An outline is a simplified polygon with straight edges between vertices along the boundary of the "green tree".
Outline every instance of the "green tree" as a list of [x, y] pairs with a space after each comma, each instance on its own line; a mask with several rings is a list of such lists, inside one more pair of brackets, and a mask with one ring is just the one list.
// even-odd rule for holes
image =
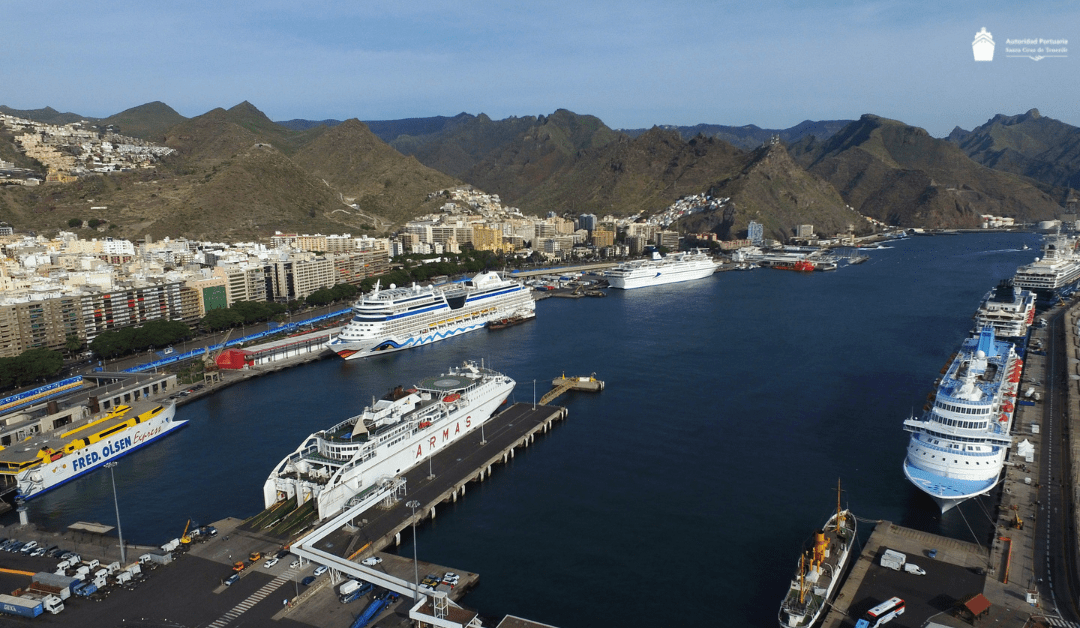
[[77, 228], [81, 227], [83, 222], [81, 218], [72, 218], [67, 221], [68, 227], [73, 228]]

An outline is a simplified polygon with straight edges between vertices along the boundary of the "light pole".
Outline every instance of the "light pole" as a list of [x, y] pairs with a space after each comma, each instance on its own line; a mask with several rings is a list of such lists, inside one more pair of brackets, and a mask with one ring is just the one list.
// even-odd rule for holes
[[429, 474], [428, 479], [429, 481], [435, 478], [435, 477], [432, 470], [432, 459], [433, 455], [429, 454]]
[[484, 429], [484, 423], [481, 424], [482, 435], [482, 439], [480, 442], [481, 445], [486, 445], [487, 441], [486, 440]]
[[117, 527], [120, 547], [121, 559], [121, 564], [126, 564], [126, 553], [122, 535], [119, 512], [117, 493], [115, 483], [114, 468], [117, 464], [114, 460], [103, 465], [110, 469], [110, 474], [112, 482], [112, 486], [114, 495], [114, 503], [117, 519]]
[[416, 518], [416, 508], [420, 506], [420, 503], [416, 500], [411, 500], [405, 504], [412, 509], [412, 526], [414, 553], [414, 600], [418, 600], [419, 596], [418, 583], [419, 583], [418, 572], [417, 549], [417, 540], [415, 528]]

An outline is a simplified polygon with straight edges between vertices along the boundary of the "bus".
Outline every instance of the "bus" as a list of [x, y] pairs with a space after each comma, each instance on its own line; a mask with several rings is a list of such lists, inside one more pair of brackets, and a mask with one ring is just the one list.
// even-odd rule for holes
[[869, 610], [856, 624], [856, 628], [876, 628], [885, 624], [905, 612], [905, 602], [901, 599], [897, 597], [893, 597]]

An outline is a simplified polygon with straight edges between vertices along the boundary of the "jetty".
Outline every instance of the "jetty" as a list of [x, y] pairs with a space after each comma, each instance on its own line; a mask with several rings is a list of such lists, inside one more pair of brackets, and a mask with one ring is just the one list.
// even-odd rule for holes
[[604, 382], [596, 379], [594, 373], [587, 377], [573, 377], [567, 378], [565, 374], [552, 380], [552, 389], [541, 398], [537, 405], [543, 406], [546, 405], [564, 393], [571, 390], [587, 392], [601, 392], [604, 388]]

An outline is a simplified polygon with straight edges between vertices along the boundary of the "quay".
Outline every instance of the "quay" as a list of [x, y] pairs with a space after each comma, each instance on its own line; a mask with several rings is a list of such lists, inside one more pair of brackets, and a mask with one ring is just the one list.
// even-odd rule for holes
[[[1001, 484], [1000, 500], [985, 513], [994, 521], [993, 536], [968, 542], [905, 528], [886, 521], [879, 521], [862, 552], [850, 568], [850, 572], [822, 625], [826, 628], [851, 627], [871, 607], [894, 596], [905, 600], [906, 610], [898, 625], [961, 627], [992, 625], [999, 628], [1080, 627], [1076, 601], [1076, 549], [1079, 543], [1080, 515], [1076, 506], [1080, 498], [1080, 354], [1080, 305], [1061, 304], [1042, 314], [1051, 324], [1031, 330], [1019, 392], [1034, 388], [1042, 400], [1018, 403], [1012, 429], [1013, 445]], [[885, 549], [898, 551], [927, 572], [921, 576], [882, 567], [879, 560]], [[1035, 450], [1029, 458], [1022, 456], [1016, 447], [1026, 440]], [[982, 612], [976, 619], [969, 607]]]
[[[188, 547], [169, 553], [170, 564], [156, 568], [134, 589], [116, 589], [96, 603], [82, 598], [68, 598], [67, 610], [44, 621], [52, 625], [75, 625], [91, 628], [120, 624], [192, 626], [271, 625], [287, 628], [312, 626], [346, 628], [364, 608], [364, 602], [348, 605], [338, 601], [337, 586], [348, 578], [360, 578], [399, 593], [399, 597], [376, 617], [379, 626], [412, 626], [416, 620], [446, 628], [465, 626], [478, 619], [478, 613], [457, 606], [456, 601], [479, 582], [479, 574], [454, 568], [462, 580], [448, 592], [422, 595], [414, 602], [416, 573], [443, 575], [451, 569], [380, 551], [400, 544], [407, 529], [437, 515], [439, 506], [464, 498], [468, 483], [485, 481], [499, 465], [511, 463], [517, 451], [527, 448], [569, 415], [564, 407], [518, 403], [495, 416], [482, 426], [404, 475], [406, 492], [343, 513], [325, 525], [298, 538], [272, 534], [260, 526], [233, 518], [215, 522], [216, 536], [198, 538]], [[121, 552], [115, 537], [86, 533], [87, 526], [74, 527], [64, 533], [39, 531], [31, 524], [0, 529], [2, 535], [78, 551], [85, 559], [118, 560]], [[29, 573], [55, 570], [55, 559], [0, 553], [0, 589], [11, 590], [26, 586]], [[235, 562], [248, 559], [253, 551], [264, 555], [242, 571], [234, 585], [224, 585]], [[162, 549], [126, 545], [127, 562], [144, 553], [166, 554]], [[292, 554], [268, 569], [263, 562], [288, 544]], [[329, 572], [316, 578], [309, 587], [298, 582], [312, 575], [317, 564], [330, 566]], [[498, 626], [543, 626], [528, 620], [508, 616]], [[360, 564], [362, 559], [375, 556], [382, 560], [371, 568]], [[109, 526], [88, 526], [92, 529], [111, 530]]]

